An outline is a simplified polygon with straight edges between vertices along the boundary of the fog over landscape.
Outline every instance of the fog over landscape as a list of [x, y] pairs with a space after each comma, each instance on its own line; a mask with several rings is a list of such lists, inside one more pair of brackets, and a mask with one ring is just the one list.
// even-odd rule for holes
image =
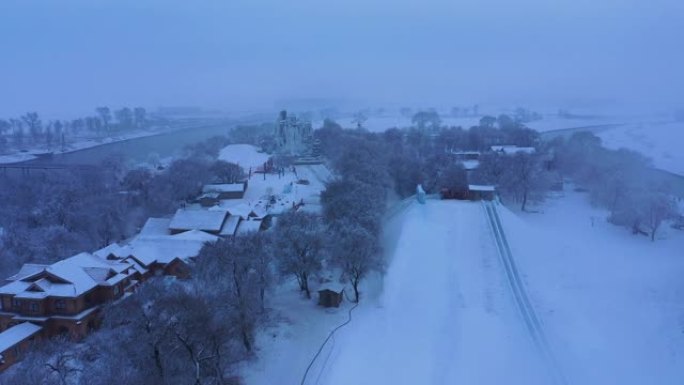
[[555, 110], [559, 107], [632, 111], [635, 106], [646, 111], [678, 108], [684, 86], [684, 53], [681, 49], [683, 3], [676, 0], [604, 0], [515, 1], [495, 0], [366, 1], [362, 0], [329, 1], [297, 0], [289, 1], [243, 0], [190, 2], [174, 0], [120, 1], [69, 0], [65, 1], [7, 0], [1, 2], [0, 46], [4, 53], [0, 69], [5, 97], [0, 105], [0, 115], [20, 114], [31, 108], [53, 116], [81, 114], [96, 105], [199, 106], [232, 111], [279, 108], [278, 100], [319, 99], [352, 105], [449, 107], [453, 103], [511, 106], [522, 104]]
[[681, 0], [279, 0], [0, 0], [0, 385], [681, 385], [684, 373], [684, 5]]

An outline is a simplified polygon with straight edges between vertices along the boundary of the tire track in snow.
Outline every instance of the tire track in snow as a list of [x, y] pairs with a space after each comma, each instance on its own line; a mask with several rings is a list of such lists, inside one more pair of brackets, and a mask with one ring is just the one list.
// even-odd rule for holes
[[516, 304], [519, 310], [529, 334], [540, 353], [548, 365], [555, 383], [562, 385], [568, 385], [567, 380], [554, 356], [539, 320], [530, 301], [521, 278], [504, 232], [498, 212], [493, 202], [483, 202], [482, 205], [485, 211], [492, 235], [499, 251], [500, 259], [504, 267], [507, 278], [515, 299]]

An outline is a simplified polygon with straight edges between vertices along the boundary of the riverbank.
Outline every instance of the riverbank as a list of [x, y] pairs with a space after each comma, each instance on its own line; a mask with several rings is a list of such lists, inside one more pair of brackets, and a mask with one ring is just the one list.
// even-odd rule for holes
[[141, 130], [105, 138], [87, 137], [82, 137], [71, 143], [67, 147], [64, 151], [53, 151], [51, 152], [46, 149], [32, 149], [25, 152], [21, 151], [16, 153], [0, 155], [0, 165], [5, 164], [14, 164], [24, 162], [49, 160], [56, 156], [60, 156], [103, 146], [126, 142], [133, 140], [166, 135], [181, 131], [190, 130], [202, 127], [206, 125], [221, 124], [220, 122], [212, 123], [209, 121], [202, 121], [194, 123], [187, 123]]

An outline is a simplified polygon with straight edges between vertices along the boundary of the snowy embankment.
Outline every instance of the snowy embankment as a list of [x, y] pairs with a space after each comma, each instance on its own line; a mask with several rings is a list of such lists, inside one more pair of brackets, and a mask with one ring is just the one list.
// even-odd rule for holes
[[[413, 204], [387, 225], [389, 265], [384, 281], [372, 280], [366, 286], [362, 303], [353, 313], [353, 321], [334, 336], [311, 369], [306, 384], [370, 384], [499, 384], [504, 383], [531, 384], [549, 384], [549, 379], [515, 308], [480, 203], [429, 200], [426, 205]], [[292, 319], [304, 319], [279, 329], [279, 335], [262, 342], [262, 359], [245, 371], [246, 384], [298, 383], [311, 358], [325, 338], [326, 332], [344, 321], [349, 304], [332, 312], [317, 308], [310, 302], [290, 304], [291, 308], [285, 309]]]
[[192, 128], [187, 126], [168, 128], [159, 128], [143, 129], [104, 138], [88, 136], [78, 137], [67, 143], [63, 152], [57, 138], [50, 149], [42, 145], [27, 149], [26, 152], [15, 150], [5, 154], [0, 154], [0, 164], [8, 164], [22, 162], [32, 160], [37, 158], [42, 154], [51, 152], [57, 154], [69, 153], [108, 144], [169, 133], [190, 128]]
[[680, 384], [684, 371], [684, 336], [682, 332], [684, 293], [684, 254], [684, 233], [667, 228], [654, 244], [645, 237], [631, 235], [625, 229], [607, 224], [605, 211], [590, 208], [584, 194], [568, 193], [566, 197], [553, 199], [546, 205], [542, 214], [516, 214], [501, 209], [502, 218], [514, 254], [525, 279], [537, 312], [544, 324], [547, 336], [571, 384], [598, 384]]
[[643, 122], [631, 124], [604, 131], [598, 134], [602, 139], [606, 147], [615, 149], [625, 148], [637, 151], [651, 158], [655, 167], [675, 174], [684, 175], [684, 141], [684, 122], [650, 123]]

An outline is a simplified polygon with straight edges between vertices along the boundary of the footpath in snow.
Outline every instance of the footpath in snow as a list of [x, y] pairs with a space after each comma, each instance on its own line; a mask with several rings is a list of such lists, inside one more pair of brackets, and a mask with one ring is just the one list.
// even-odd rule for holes
[[368, 301], [357, 309], [353, 322], [337, 334], [331, 347], [323, 352], [306, 384], [348, 385], [407, 384], [549, 384], [550, 380], [523, 326], [508, 289], [480, 203], [449, 201], [428, 201], [426, 205], [413, 204], [403, 215], [402, 225], [394, 254], [387, 272], [382, 293], [376, 301]]

